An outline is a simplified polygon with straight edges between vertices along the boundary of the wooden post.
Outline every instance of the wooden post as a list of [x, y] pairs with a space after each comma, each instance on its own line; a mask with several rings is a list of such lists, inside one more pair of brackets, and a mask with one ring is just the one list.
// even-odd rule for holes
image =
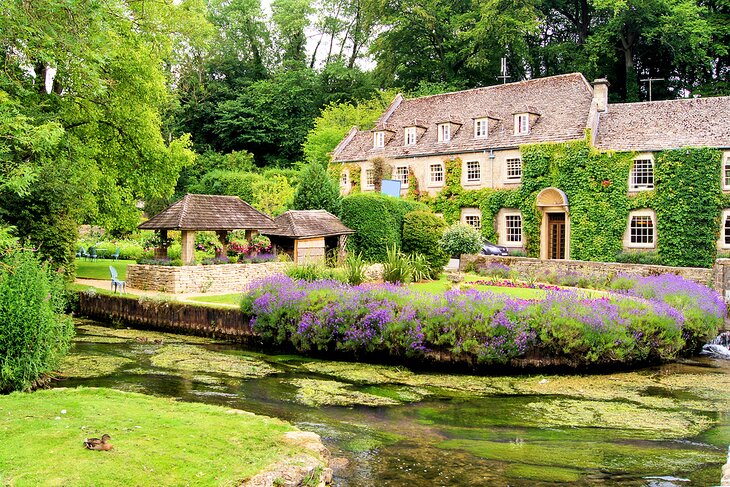
[[221, 244], [220, 251], [216, 251], [216, 259], [220, 259], [227, 258], [228, 236], [229, 232], [225, 230], [216, 231], [217, 236], [220, 243]]
[[188, 230], [182, 230], [181, 235], [181, 242], [182, 246], [181, 251], [181, 259], [184, 265], [189, 265], [193, 263], [195, 258], [194, 250], [195, 246], [195, 236], [196, 232]]
[[347, 234], [338, 236], [338, 262], [343, 263], [346, 256], [346, 247], [348, 236]]

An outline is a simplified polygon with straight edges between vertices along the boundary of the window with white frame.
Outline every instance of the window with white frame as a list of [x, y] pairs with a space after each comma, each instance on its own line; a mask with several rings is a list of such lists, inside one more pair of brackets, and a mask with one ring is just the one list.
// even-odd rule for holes
[[466, 164], [466, 182], [479, 182], [481, 178], [481, 169], [479, 161], [467, 161]]
[[629, 233], [629, 243], [631, 246], [642, 247], [653, 247], [655, 242], [655, 228], [653, 215], [647, 214], [635, 214], [630, 216]]
[[346, 187], [348, 183], [348, 173], [345, 171], [343, 171], [340, 176], [340, 185], [344, 187]]
[[730, 210], [725, 210], [724, 214], [723, 225], [723, 232], [722, 237], [723, 235], [722, 242], [724, 247], [730, 248], [730, 214]]
[[450, 128], [451, 128], [450, 123], [438, 124], [438, 142], [446, 142], [450, 141], [451, 137], [451, 133]]
[[365, 170], [365, 178], [366, 188], [371, 189], [373, 189], [375, 185], [375, 173], [374, 169], [370, 168]]
[[487, 137], [488, 133], [488, 118], [475, 119], [475, 127], [474, 129], [475, 137], [479, 138], [483, 138]]
[[402, 187], [408, 187], [409, 179], [409, 171], [408, 166], [404, 165], [400, 166], [396, 166], [395, 171], [395, 179], [401, 182]]
[[730, 190], [730, 155], [725, 157], [723, 167], [723, 190]]
[[506, 160], [506, 176], [507, 180], [516, 181], [521, 180], [522, 176], [522, 162], [521, 158], [510, 158]]
[[443, 164], [438, 163], [436, 164], [430, 164], [430, 183], [435, 184], [442, 184], [444, 181], [444, 168]]
[[471, 226], [477, 230], [481, 230], [481, 216], [479, 215], [465, 215], [464, 220], [466, 224]]
[[478, 230], [482, 229], [481, 228], [481, 212], [479, 208], [462, 208], [460, 221], [463, 223], [471, 226]]
[[530, 129], [529, 124], [529, 114], [525, 113], [521, 114], [515, 114], [515, 122], [514, 131], [515, 135], [521, 135], [528, 134]]
[[415, 145], [417, 141], [417, 131], [416, 127], [406, 127], [405, 130], [405, 145]]
[[630, 190], [646, 190], [654, 188], [654, 174], [653, 159], [647, 157], [642, 158], [638, 158], [633, 161], [633, 164], [630, 177]]
[[379, 132], [374, 132], [374, 147], [377, 148], [383, 148], [385, 143], [385, 133], [381, 131], [377, 131]]
[[516, 243], [518, 244], [522, 242], [522, 219], [521, 215], [514, 214], [510, 215], [505, 215], [505, 241], [508, 243]]

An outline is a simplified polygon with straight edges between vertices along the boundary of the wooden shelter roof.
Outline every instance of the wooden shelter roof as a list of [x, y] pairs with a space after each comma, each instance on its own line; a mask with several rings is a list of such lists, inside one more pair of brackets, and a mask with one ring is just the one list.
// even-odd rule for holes
[[273, 230], [262, 231], [262, 233], [267, 235], [287, 237], [299, 239], [304, 238], [326, 237], [343, 235], [356, 233], [355, 231], [347, 227], [334, 215], [324, 210], [290, 210], [275, 218], [274, 222], [277, 228]]
[[197, 194], [187, 194], [187, 195], [147, 221], [141, 224], [138, 228], [152, 230], [192, 230], [196, 231], [215, 230], [239, 230], [248, 229], [261, 231], [272, 230], [277, 227], [271, 218], [253, 207], [236, 196], [203, 195]]

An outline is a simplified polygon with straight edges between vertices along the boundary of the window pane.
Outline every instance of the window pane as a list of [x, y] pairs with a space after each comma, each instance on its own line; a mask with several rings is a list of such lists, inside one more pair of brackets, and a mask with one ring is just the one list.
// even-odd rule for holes
[[651, 159], [638, 159], [634, 161], [631, 185], [634, 188], [654, 188], [653, 164]]
[[433, 183], [444, 182], [444, 177], [443, 166], [440, 164], [431, 164], [430, 167], [430, 181]]
[[730, 245], [730, 217], [725, 217], [724, 226], [724, 242], [726, 245]]
[[374, 169], [366, 169], [366, 185], [369, 187], [374, 187], [375, 182], [374, 173]]
[[521, 215], [508, 215], [505, 217], [506, 225], [506, 241], [508, 242], [521, 243], [522, 239], [522, 232]]
[[466, 216], [465, 217], [465, 223], [472, 226], [473, 227], [478, 230], [481, 228], [481, 217], [477, 215], [468, 215]]
[[466, 163], [467, 169], [467, 181], [479, 181], [481, 176], [480, 175], [480, 163], [477, 161], [470, 161]]
[[397, 166], [396, 168], [395, 175], [395, 179], [401, 182], [403, 187], [408, 185], [408, 177], [409, 173], [408, 170], [408, 166]]
[[728, 159], [725, 164], [724, 167], [724, 174], [723, 178], [725, 187], [730, 187], [730, 159]]
[[521, 179], [522, 175], [522, 160], [519, 158], [506, 159], [507, 169], [507, 179]]
[[630, 230], [630, 242], [633, 244], [654, 244], [654, 226], [652, 216], [633, 216], [631, 221]]
[[488, 128], [487, 121], [486, 119], [480, 119], [475, 121], [475, 136], [478, 137], [486, 137]]
[[340, 183], [342, 186], [346, 186], [347, 185], [348, 177], [347, 173], [345, 172], [344, 171], [341, 175]]

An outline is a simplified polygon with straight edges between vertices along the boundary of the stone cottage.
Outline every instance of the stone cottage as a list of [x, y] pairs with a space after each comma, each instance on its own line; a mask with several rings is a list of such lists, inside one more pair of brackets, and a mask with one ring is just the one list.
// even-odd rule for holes
[[[618, 156], [626, 160], [625, 171], [599, 176], [584, 177], [585, 184], [595, 185], [596, 205], [604, 201], [620, 210], [620, 235], [609, 229], [607, 249], [655, 250], [661, 245], [662, 233], [658, 228], [657, 204], [668, 197], [657, 192], [656, 158], [676, 159], [674, 152], [691, 148], [711, 148], [718, 168], [707, 189], [716, 193], [721, 206], [725, 190], [730, 193], [730, 126], [725, 120], [730, 111], [730, 97], [680, 99], [668, 101], [612, 104], [608, 102], [609, 82], [599, 78], [591, 84], [580, 73], [576, 73], [411, 99], [397, 95], [371, 130], [352, 129], [331, 154], [333, 163], [341, 164], [340, 181], [342, 193], [374, 191], [384, 164], [387, 177], [401, 182], [401, 193], [433, 202], [439, 212], [438, 195], [446, 189], [451, 200], [464, 202], [445, 217], [472, 225], [507, 248], [524, 249], [536, 257], [559, 259], [573, 257], [572, 237], [587, 239], [591, 228], [604, 223], [587, 212], [581, 213], [580, 228], [574, 226], [571, 198], [580, 196], [573, 187], [545, 186], [544, 181], [562, 181], [554, 173], [570, 174], [571, 168], [554, 161], [549, 172], [539, 173], [538, 161], [526, 168], [526, 153], [537, 144], [583, 148], [583, 159]], [[730, 250], [730, 200], [712, 220], [713, 248]], [[494, 195], [501, 192], [510, 195], [521, 194], [521, 198], [502, 196], [502, 200], [514, 202], [486, 215], [485, 208], [495, 208]], [[617, 188], [616, 181], [621, 178], [622, 198], [597, 194]], [[585, 251], [573, 258], [611, 260], [607, 252], [595, 257]], [[459, 188], [450, 188], [449, 170], [458, 175]], [[584, 169], [582, 159], [573, 163]], [[670, 173], [680, 183], [681, 176]], [[526, 229], [526, 219], [533, 226]]]

